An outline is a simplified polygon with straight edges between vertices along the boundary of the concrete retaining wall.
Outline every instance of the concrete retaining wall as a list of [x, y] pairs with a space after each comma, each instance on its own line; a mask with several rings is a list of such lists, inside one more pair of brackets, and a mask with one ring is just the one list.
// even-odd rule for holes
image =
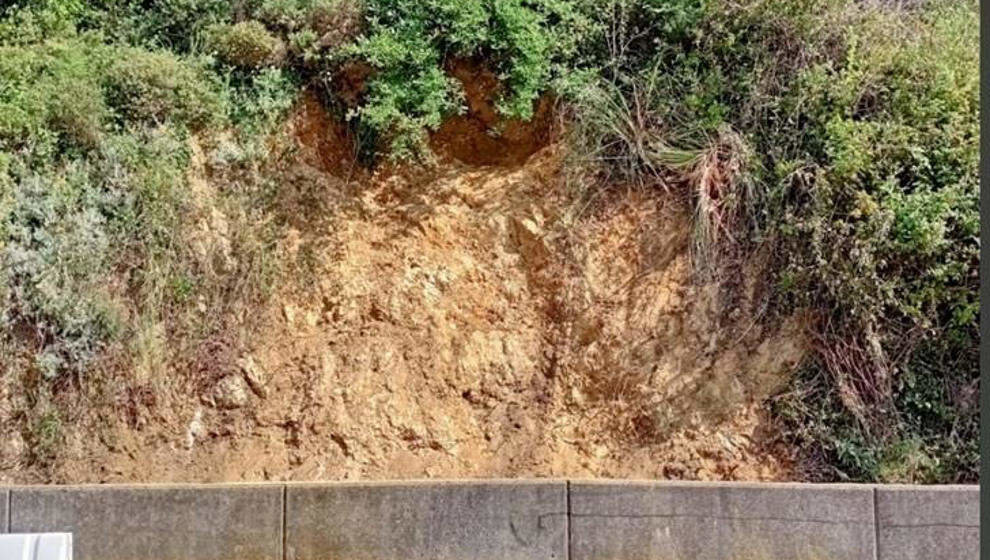
[[196, 560], [201, 559], [278, 560], [282, 558], [283, 499], [285, 490], [279, 485], [258, 486], [143, 486], [36, 487], [12, 489], [10, 497], [10, 533], [46, 532], [73, 532], [75, 558], [82, 560]]
[[822, 558], [845, 560], [874, 558], [875, 540], [873, 488], [861, 486], [834, 486], [685, 483], [591, 483], [571, 484], [572, 560], [601, 560], [617, 558], [683, 559], [692, 558]]
[[307, 485], [287, 487], [286, 548], [288, 560], [344, 558], [351, 560], [466, 560], [477, 558], [505, 560], [565, 560], [567, 547], [567, 485], [563, 482], [499, 482], [495, 483], [448, 483]]
[[879, 487], [876, 491], [876, 503], [878, 531], [878, 554], [880, 558], [933, 558], [957, 560], [968, 560], [978, 557], [979, 543], [979, 492], [972, 487], [949, 487]]
[[0, 488], [0, 532], [73, 531], [76, 560], [656, 560], [722, 559], [949, 560], [978, 557], [979, 490], [977, 486], [929, 487], [896, 486], [593, 481], [531, 481], [425, 482], [227, 485], [27, 487]]

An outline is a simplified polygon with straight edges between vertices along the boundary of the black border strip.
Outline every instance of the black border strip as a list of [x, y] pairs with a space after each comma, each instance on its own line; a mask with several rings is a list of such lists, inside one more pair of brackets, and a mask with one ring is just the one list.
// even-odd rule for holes
[[[982, 0], [980, 4], [980, 72], [981, 76], [980, 105], [980, 217], [981, 221], [980, 236], [980, 373], [980, 453], [981, 457], [980, 474], [981, 482], [990, 479], [990, 467], [986, 458], [990, 448], [990, 387], [987, 382], [987, 373], [990, 368], [990, 307], [990, 257], [987, 247], [990, 242], [990, 225], [987, 220], [990, 207], [990, 193], [985, 183], [990, 174], [990, 142], [988, 135], [990, 131], [990, 94], [986, 91], [990, 80], [990, 43], [986, 37], [990, 29], [990, 12], [987, 8], [989, 0]], [[990, 491], [980, 484], [980, 559], [990, 560]]]

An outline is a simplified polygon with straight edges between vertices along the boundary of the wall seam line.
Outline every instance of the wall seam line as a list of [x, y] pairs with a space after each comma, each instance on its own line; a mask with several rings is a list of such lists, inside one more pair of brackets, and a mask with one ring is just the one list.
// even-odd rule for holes
[[572, 519], [571, 496], [571, 482], [569, 479], [565, 481], [566, 483], [566, 492], [565, 496], [566, 500], [566, 518], [565, 516], [567, 545], [565, 552], [565, 560], [572, 560]]
[[6, 526], [5, 531], [7, 534], [11, 533], [12, 521], [12, 517], [13, 517], [11, 509], [13, 489], [9, 487], [6, 491]]
[[286, 538], [287, 516], [287, 485], [282, 484], [281, 491], [281, 516], [280, 537], [281, 545], [281, 560], [287, 560]]
[[873, 554], [874, 560], [880, 560], [881, 556], [880, 551], [880, 537], [879, 533], [880, 531], [878, 509], [878, 489], [875, 484], [872, 489], [873, 510], [874, 530], [874, 549]]

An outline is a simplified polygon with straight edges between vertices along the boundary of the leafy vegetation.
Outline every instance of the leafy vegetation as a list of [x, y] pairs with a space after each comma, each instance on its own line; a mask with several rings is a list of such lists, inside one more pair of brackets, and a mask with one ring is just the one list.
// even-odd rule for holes
[[[583, 197], [617, 184], [661, 188], [696, 204], [696, 258], [699, 271], [723, 280], [753, 255], [769, 256], [770, 314], [808, 313], [816, 354], [772, 407], [788, 439], [809, 458], [809, 478], [862, 480], [971, 481], [976, 479], [978, 254], [977, 6], [975, 0], [931, 0], [905, 7], [845, 0], [747, 0], [730, 4], [705, 0], [366, 0], [360, 5], [349, 0], [25, 0], [0, 7], [0, 348], [8, 367], [28, 368], [49, 379], [79, 378], [124, 345], [136, 363], [156, 333], [193, 314], [194, 302], [247, 297], [237, 276], [265, 285], [259, 274], [270, 239], [266, 218], [273, 194], [262, 168], [271, 147], [266, 143], [304, 87], [313, 90], [351, 126], [370, 152], [400, 159], [427, 158], [429, 133], [465, 107], [463, 87], [447, 70], [458, 60], [470, 60], [498, 74], [497, 110], [504, 119], [530, 119], [539, 97], [553, 94], [568, 122], [569, 178]], [[182, 239], [193, 226], [196, 200], [189, 183], [193, 137], [211, 146], [211, 166], [231, 177], [232, 187], [219, 196], [246, 221], [234, 249], [243, 253], [232, 270], [205, 264]], [[50, 455], [57, 412], [41, 411], [45, 456]]]
[[[978, 187], [977, 58], [970, 45], [975, 41], [974, 5], [936, 4], [917, 14], [865, 14], [860, 33], [850, 37], [843, 67], [820, 63], [801, 74], [801, 118], [810, 125], [805, 134], [815, 138], [808, 155], [778, 164], [785, 210], [777, 226], [789, 258], [780, 275], [794, 304], [823, 310], [818, 326], [820, 357], [845, 398], [845, 409], [856, 418], [863, 440], [886, 448], [915, 449], [914, 454], [953, 463], [965, 457], [967, 480], [975, 480], [976, 454], [942, 448], [943, 441], [954, 447], [961, 431], [975, 442], [975, 403], [950, 398], [949, 389], [973, 391], [977, 382], [975, 351], [977, 344]], [[805, 100], [818, 97], [816, 106]], [[815, 189], [806, 193], [809, 180]], [[965, 356], [963, 363], [951, 358]]]
[[[293, 79], [265, 72], [238, 80], [208, 56], [177, 53], [171, 50], [112, 40], [99, 29], [84, 30], [90, 5], [50, 2], [6, 7], [0, 26], [0, 200], [0, 374], [20, 378], [26, 398], [26, 438], [35, 461], [43, 465], [55, 457], [63, 415], [53, 401], [55, 388], [68, 383], [95, 390], [107, 372], [127, 368], [139, 377], [160, 375], [171, 356], [223, 329], [221, 308], [226, 305], [246, 305], [252, 295], [265, 289], [264, 271], [257, 265], [271, 238], [267, 225], [253, 225], [249, 210], [230, 249], [237, 258], [233, 269], [217, 271], [210, 254], [198, 255], [193, 242], [198, 202], [189, 184], [192, 138], [233, 130], [235, 152], [243, 153], [272, 131], [298, 89]], [[247, 176], [212, 203], [265, 208], [265, 186], [259, 176]], [[244, 167], [244, 159], [227, 163]]]
[[772, 253], [772, 308], [776, 314], [808, 309], [818, 356], [776, 405], [793, 442], [819, 464], [816, 477], [862, 480], [975, 480], [976, 402], [959, 396], [976, 392], [978, 222], [976, 5], [972, 2], [931, 2], [909, 9], [844, 2], [777, 2], [770, 0], [725, 6], [695, 2], [664, 2], [686, 25], [660, 25], [646, 33], [656, 45], [637, 43], [645, 24], [622, 13], [606, 45], [636, 45], [612, 55], [602, 80], [578, 92], [574, 133], [578, 162], [595, 173], [581, 173], [594, 186], [620, 181], [658, 184], [689, 193], [697, 207], [697, 262], [730, 269], [754, 253]]
[[580, 25], [589, 25], [576, 3], [545, 0], [530, 2], [519, 0], [466, 0], [446, 1], [374, 0], [364, 5], [368, 27], [366, 33], [344, 50], [344, 56], [356, 58], [375, 70], [368, 82], [365, 101], [351, 113], [362, 127], [366, 127], [377, 137], [382, 137], [393, 156], [401, 158], [419, 155], [425, 148], [425, 133], [439, 126], [444, 117], [461, 110], [461, 85], [445, 72], [444, 65], [457, 58], [484, 60], [499, 76], [501, 84], [497, 106], [503, 117], [525, 119], [532, 118], [535, 100], [546, 91], [564, 62], [575, 55], [576, 41], [572, 32]]

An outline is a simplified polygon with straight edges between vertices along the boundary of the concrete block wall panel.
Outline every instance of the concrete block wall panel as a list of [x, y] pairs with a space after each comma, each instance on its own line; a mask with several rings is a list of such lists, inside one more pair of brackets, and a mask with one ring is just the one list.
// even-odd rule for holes
[[979, 557], [979, 486], [969, 486], [921, 487], [917, 486], [879, 486], [876, 491], [878, 534], [878, 560], [904, 560], [913, 559], [936, 560], [971, 560]]
[[281, 560], [283, 489], [280, 485], [258, 486], [241, 485], [221, 486], [196, 486], [26, 487], [12, 489], [10, 500], [10, 532], [73, 532], [75, 560]]
[[9, 532], [9, 508], [10, 490], [5, 488], [0, 490], [0, 533], [5, 533]]
[[286, 560], [324, 560], [330, 558], [363, 560], [566, 560], [567, 546], [566, 483], [562, 482], [506, 482], [403, 483], [314, 485], [289, 485], [286, 494]]
[[613, 560], [621, 558], [648, 558], [652, 560], [728, 560], [738, 558], [874, 560], [875, 538], [873, 490], [870, 486], [834, 485], [829, 486], [650, 482], [572, 482], [570, 486], [571, 560]]

